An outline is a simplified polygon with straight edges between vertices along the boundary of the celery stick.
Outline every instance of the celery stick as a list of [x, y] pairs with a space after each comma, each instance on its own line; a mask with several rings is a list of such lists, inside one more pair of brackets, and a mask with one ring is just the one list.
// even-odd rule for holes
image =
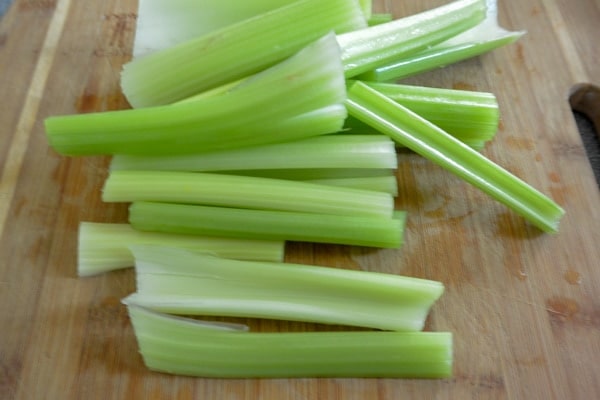
[[384, 23], [391, 22], [393, 19], [393, 15], [390, 13], [374, 13], [368, 18], [367, 23], [370, 26], [378, 25]]
[[371, 331], [268, 333], [244, 332], [227, 326], [154, 312], [134, 305], [127, 306], [143, 360], [149, 369], [172, 374], [221, 378], [281, 378], [304, 377], [349, 377], [444, 378], [452, 375], [453, 348], [451, 332], [391, 332]]
[[[130, 103], [135, 108], [169, 104], [221, 85], [256, 73], [292, 55], [310, 43], [331, 31], [340, 32], [366, 27], [365, 18], [357, 2], [344, 0], [300, 0], [202, 36], [134, 60], [124, 66], [121, 82], [122, 89]], [[314, 57], [311, 63], [318, 64], [322, 62], [320, 57]], [[288, 78], [294, 75], [289, 73]]]
[[341, 169], [329, 168], [321, 169], [291, 169], [247, 170], [221, 171], [219, 172], [234, 175], [251, 176], [278, 179], [282, 179], [303, 181], [344, 179], [363, 178], [395, 177], [395, 170], [389, 169], [367, 169], [345, 168]]
[[424, 50], [433, 45], [444, 41], [480, 23], [485, 17], [485, 0], [458, 0], [446, 5], [404, 18], [362, 29], [338, 35], [338, 41], [342, 50], [342, 57], [346, 78], [352, 77], [386, 64], [396, 59]]
[[155, 201], [165, 202], [210, 205], [232, 207], [344, 215], [391, 217], [394, 205], [392, 196], [386, 193], [348, 188], [328, 186], [288, 180], [220, 174], [172, 171], [140, 171], [116, 170], [110, 172], [104, 186], [102, 199], [107, 202]]
[[386, 134], [396, 141], [445, 168], [504, 204], [528, 220], [542, 230], [548, 232], [556, 232], [564, 210], [553, 201], [521, 180], [437, 127], [406, 108], [357, 80], [349, 90], [347, 104], [350, 115], [374, 127], [382, 133]]
[[284, 241], [269, 241], [193, 236], [135, 231], [129, 224], [113, 223], [102, 223], [82, 222], [79, 229], [78, 252], [78, 276], [90, 276], [118, 269], [134, 266], [134, 258], [128, 246], [135, 244], [157, 245], [177, 247], [227, 258], [267, 261], [282, 261], [284, 252]]
[[173, 154], [192, 153], [287, 141], [338, 131], [347, 115], [342, 103], [345, 99], [345, 85], [339, 55], [339, 48], [332, 33], [304, 48], [292, 57], [273, 67], [246, 80], [229, 91], [216, 95], [174, 105], [155, 107], [144, 109], [125, 110], [48, 118], [45, 123], [50, 144], [60, 153], [71, 155], [102, 154]]
[[[383, 94], [431, 122], [463, 142], [480, 149], [482, 144], [492, 139], [497, 132], [499, 121], [499, 107], [495, 96], [491, 93], [423, 87], [419, 86], [369, 82], [363, 83]], [[359, 132], [364, 132], [362, 125], [372, 130], [369, 126], [351, 117], [345, 122], [346, 126]]]
[[361, 74], [358, 79], [373, 81], [391, 81], [405, 78], [437, 68], [480, 55], [500, 47], [515, 42], [525, 33], [521, 31], [507, 31], [498, 25], [496, 0], [486, 0], [487, 9], [486, 18], [482, 23], [444, 42], [412, 55], [401, 57], [390, 63]]
[[329, 135], [290, 142], [205, 153], [171, 156], [146, 156], [116, 155], [111, 162], [111, 170], [137, 170], [208, 171], [262, 169], [295, 169], [318, 168], [357, 168], [392, 169], [397, 167], [397, 158], [393, 141], [384, 135]]
[[334, 178], [324, 179], [302, 180], [306, 182], [317, 184], [351, 188], [388, 193], [393, 196], [398, 196], [398, 187], [395, 175], [389, 175], [387, 176], [361, 177], [347, 178]]
[[127, 302], [158, 311], [182, 315], [204, 315], [261, 318], [301, 321], [399, 331], [422, 331], [428, 312], [436, 300], [442, 295], [444, 288], [440, 282], [388, 274], [297, 264], [233, 260], [161, 246], [135, 245], [130, 248], [134, 255], [137, 280], [137, 292], [127, 297]]
[[146, 231], [254, 239], [259, 240], [283, 240], [351, 245], [387, 248], [399, 248], [402, 243], [406, 215], [402, 212], [394, 213], [394, 218], [354, 216], [263, 210], [257, 210], [148, 202], [134, 202], [129, 209], [129, 221], [135, 229]]

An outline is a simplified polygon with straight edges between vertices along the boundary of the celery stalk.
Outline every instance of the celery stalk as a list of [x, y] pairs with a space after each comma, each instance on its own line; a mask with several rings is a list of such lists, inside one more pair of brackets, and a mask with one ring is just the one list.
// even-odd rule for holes
[[146, 156], [116, 155], [111, 162], [111, 170], [124, 170], [217, 171], [227, 170], [233, 171], [237, 170], [331, 168], [355, 168], [394, 169], [397, 165], [397, 158], [393, 141], [384, 135], [328, 135], [283, 143], [204, 153], [173, 156]]
[[297, 264], [233, 260], [188, 251], [181, 249], [158, 246], [138, 245], [131, 247], [135, 260], [137, 292], [127, 298], [126, 302], [158, 311], [182, 315], [203, 315], [262, 318], [301, 321], [399, 331], [421, 331], [431, 307], [443, 293], [444, 287], [440, 282], [389, 274]]
[[229, 91], [193, 101], [144, 109], [124, 110], [47, 118], [45, 122], [48, 138], [53, 148], [61, 153], [71, 155], [102, 154], [171, 154], [194, 153], [286, 141], [339, 131], [347, 114], [342, 104], [345, 99], [345, 85], [339, 55], [339, 48], [332, 33], [308, 46], [292, 57], [246, 80]]
[[[169, 104], [197, 94], [204, 91], [256, 73], [291, 56], [305, 46], [331, 31], [340, 32], [366, 27], [366, 21], [357, 1], [341, 0], [300, 0], [196, 38], [134, 60], [124, 66], [121, 82], [122, 89], [130, 103], [135, 108]], [[321, 64], [320, 57], [315, 57], [312, 63]]]
[[[383, 94], [436, 125], [461, 141], [477, 149], [481, 149], [485, 143], [493, 138], [497, 132], [499, 121], [499, 107], [495, 96], [491, 93], [435, 88], [387, 83], [363, 82], [365, 84]], [[350, 117], [345, 124], [346, 128], [359, 132], [364, 132], [373, 128]]]
[[348, 188], [328, 186], [288, 180], [219, 174], [172, 171], [142, 171], [116, 170], [111, 172], [104, 186], [102, 199], [107, 202], [155, 201], [164, 202], [210, 205], [232, 207], [344, 215], [391, 217], [394, 205], [392, 196], [386, 193]]
[[426, 120], [361, 82], [357, 81], [349, 89], [347, 107], [352, 116], [372, 126], [382, 133], [387, 134], [394, 140], [436, 163], [475, 186], [521, 215], [542, 230], [548, 232], [556, 232], [564, 210], [553, 201], [521, 180]]
[[358, 79], [372, 81], [391, 81], [405, 78], [437, 68], [441, 67], [483, 54], [497, 48], [515, 42], [525, 33], [521, 31], [507, 31], [498, 25], [497, 0], [486, 0], [487, 11], [485, 20], [478, 25], [444, 42], [412, 55], [401, 57], [387, 65], [381, 66], [358, 76]]
[[453, 346], [451, 332], [386, 332], [374, 331], [267, 333], [244, 332], [233, 327], [158, 313], [133, 305], [128, 305], [128, 309], [143, 360], [149, 369], [173, 374], [221, 378], [349, 377], [444, 378], [452, 375]]
[[267, 261], [283, 261], [284, 241], [269, 241], [193, 236], [135, 231], [129, 224], [115, 223], [102, 223], [82, 222], [79, 229], [78, 248], [78, 276], [90, 276], [110, 271], [134, 266], [134, 258], [128, 247], [135, 244], [157, 245], [177, 247], [227, 258]]
[[480, 23], [485, 17], [485, 0], [457, 0], [451, 3], [411, 16], [359, 30], [338, 35], [338, 41], [342, 50], [342, 57], [346, 78], [352, 77], [386, 64], [396, 59], [424, 50], [433, 45], [444, 41]]
[[399, 248], [402, 243], [405, 221], [405, 213], [396, 211], [393, 218], [372, 217], [307, 213], [295, 212], [214, 207], [193, 205], [149, 202], [134, 202], [129, 209], [129, 221], [135, 229], [146, 231], [266, 240], [283, 240], [351, 245], [387, 248]]

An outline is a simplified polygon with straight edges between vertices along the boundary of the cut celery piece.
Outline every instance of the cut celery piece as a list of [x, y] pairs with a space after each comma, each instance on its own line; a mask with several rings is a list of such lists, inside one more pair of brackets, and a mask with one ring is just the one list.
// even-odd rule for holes
[[[134, 60], [124, 66], [121, 82], [122, 89], [131, 105], [136, 108], [170, 104], [202, 92], [256, 73], [292, 55], [308, 44], [332, 31], [337, 33], [366, 27], [366, 22], [358, 2], [343, 0], [300, 0], [202, 36]], [[318, 64], [322, 63], [321, 57], [314, 57], [311, 63]], [[332, 50], [332, 57], [338, 57], [337, 52]], [[288, 74], [287, 77], [295, 78], [295, 74]]]
[[404, 212], [394, 212], [394, 218], [372, 217], [263, 210], [258, 210], [149, 202], [134, 202], [129, 209], [129, 221], [136, 230], [224, 237], [245, 238], [259, 240], [282, 240], [351, 245], [387, 248], [399, 248], [402, 242], [406, 216]]
[[342, 50], [342, 58], [346, 77], [349, 78], [371, 70], [397, 59], [424, 50], [433, 45], [444, 41], [479, 24], [485, 17], [485, 0], [458, 0], [446, 5], [404, 18], [362, 29], [338, 35], [338, 41]]
[[206, 152], [198, 154], [171, 156], [144, 156], [116, 155], [111, 162], [111, 170], [153, 170], [176, 171], [209, 171], [261, 169], [295, 169], [318, 168], [359, 168], [394, 169], [397, 165], [397, 157], [393, 141], [384, 135], [327, 135], [296, 141], [269, 145], [248, 147], [217, 152]]
[[522, 31], [508, 31], [498, 25], [497, 0], [486, 0], [486, 19], [478, 25], [444, 42], [412, 55], [400, 57], [387, 65], [384, 65], [359, 75], [358, 79], [373, 81], [387, 81], [398, 80], [441, 67], [483, 54], [502, 46], [510, 44], [518, 40], [526, 32]]
[[102, 223], [82, 222], [79, 229], [78, 252], [78, 276], [89, 276], [134, 266], [134, 258], [128, 246], [136, 244], [171, 246], [228, 258], [262, 261], [282, 261], [284, 253], [284, 241], [269, 241], [193, 236], [135, 231], [129, 224], [117, 223]]
[[185, 318], [155, 312], [133, 305], [127, 306], [143, 360], [149, 369], [179, 375], [220, 378], [284, 378], [307, 377], [348, 377], [367, 378], [371, 377], [410, 378], [445, 378], [452, 376], [453, 352], [452, 334], [448, 332], [391, 332], [369, 331], [311, 332], [246, 332], [237, 327]]
[[210, 173], [171, 171], [146, 171], [112, 170], [104, 185], [102, 199], [107, 202], [152, 201], [232, 207], [345, 215], [391, 217], [394, 205], [392, 196], [386, 193], [348, 188], [328, 186], [288, 180]]
[[294, 140], [339, 131], [347, 114], [342, 103], [345, 99], [345, 83], [339, 58], [339, 48], [333, 34], [329, 34], [308, 46], [292, 57], [221, 94], [173, 105], [139, 109], [54, 117], [47, 118], [45, 122], [48, 138], [52, 147], [60, 153], [71, 155], [110, 154], [141, 154], [145, 155], [195, 153]]
[[375, 90], [358, 81], [349, 88], [347, 107], [352, 116], [372, 126], [382, 133], [386, 134], [396, 141], [434, 162], [475, 186], [521, 215], [543, 231], [556, 232], [564, 210], [556, 203], [526, 183], [445, 132], [436, 126]]
[[430, 309], [445, 290], [440, 282], [389, 274], [297, 264], [234, 260], [194, 253], [181, 249], [158, 246], [137, 246], [130, 247], [134, 255], [137, 280], [137, 292], [127, 298], [126, 302], [158, 311], [181, 315], [203, 315], [262, 318], [311, 322], [400, 331], [421, 331]]
[[[497, 132], [500, 114], [497, 99], [492, 93], [460, 90], [445, 89], [387, 83], [363, 82], [365, 84], [390, 98], [441, 128], [458, 139], [474, 148], [479, 149], [494, 137]], [[345, 127], [360, 133], [369, 130], [373, 131], [373, 128], [351, 117], [346, 120]]]

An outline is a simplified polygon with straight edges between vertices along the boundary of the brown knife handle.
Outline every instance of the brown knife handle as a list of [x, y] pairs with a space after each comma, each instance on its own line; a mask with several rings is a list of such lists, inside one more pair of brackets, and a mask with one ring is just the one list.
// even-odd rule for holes
[[591, 84], [579, 84], [574, 86], [569, 99], [570, 105], [572, 109], [585, 115], [591, 120], [594, 126], [596, 133], [600, 138], [600, 88]]

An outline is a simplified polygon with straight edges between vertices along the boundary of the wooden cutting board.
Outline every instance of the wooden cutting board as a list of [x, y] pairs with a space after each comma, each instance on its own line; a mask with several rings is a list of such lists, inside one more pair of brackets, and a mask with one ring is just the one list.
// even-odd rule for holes
[[[76, 276], [77, 227], [80, 221], [126, 221], [126, 206], [101, 203], [100, 189], [107, 174], [107, 158], [63, 158], [47, 147], [42, 120], [51, 115], [127, 108], [118, 86], [119, 69], [130, 57], [138, 4], [133, 0], [17, 0], [0, 24], [0, 399], [160, 399], [164, 398], [243, 399], [353, 399], [431, 398], [600, 399], [600, 194], [568, 104], [570, 88], [578, 82], [600, 82], [599, 32], [600, 4], [599, 0], [557, 1], [547, 0], [501, 1], [499, 12], [503, 27], [529, 31], [518, 43], [457, 65], [409, 79], [409, 83], [494, 92], [500, 102], [502, 120], [498, 136], [483, 153], [553, 198], [567, 210], [558, 235], [544, 235], [498, 203], [443, 170], [413, 154], [400, 154], [398, 176], [400, 191], [396, 206], [409, 212], [405, 246], [397, 250], [370, 250], [352, 247], [303, 244], [289, 244], [287, 261], [395, 273], [440, 280], [446, 285], [446, 293], [434, 307], [427, 324], [428, 330], [453, 331], [455, 351], [454, 378], [441, 380], [352, 379], [242, 380], [194, 379], [150, 372], [144, 367], [121, 299], [135, 289], [132, 270], [82, 280]], [[406, 15], [448, 2], [443, 0], [375, 0], [377, 10]], [[287, 330], [313, 330], [312, 324], [262, 324], [263, 328]]]

